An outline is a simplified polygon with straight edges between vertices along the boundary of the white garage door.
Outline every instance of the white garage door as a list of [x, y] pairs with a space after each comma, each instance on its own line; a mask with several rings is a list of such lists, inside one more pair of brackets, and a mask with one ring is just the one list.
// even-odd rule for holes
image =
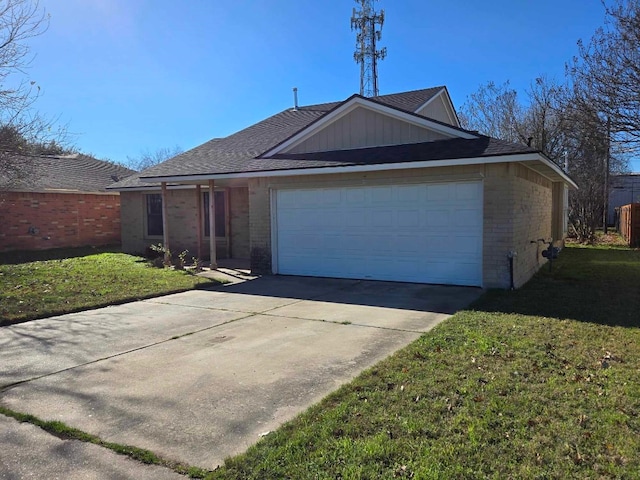
[[279, 190], [275, 192], [274, 236], [275, 244], [275, 273], [298, 275], [482, 286], [482, 182], [474, 181], [405, 185]]

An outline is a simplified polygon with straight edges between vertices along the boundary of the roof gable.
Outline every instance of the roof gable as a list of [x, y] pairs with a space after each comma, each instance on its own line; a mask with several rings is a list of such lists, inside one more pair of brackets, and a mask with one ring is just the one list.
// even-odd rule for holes
[[424, 126], [421, 122], [406, 121], [380, 112], [376, 109], [359, 104], [355, 104], [334, 120], [324, 125], [318, 129], [314, 129], [306, 136], [282, 151], [288, 153], [300, 153], [339, 150], [423, 142], [447, 139], [452, 137]]
[[437, 94], [433, 96], [417, 109], [415, 111], [416, 113], [429, 118], [435, 119], [454, 126], [460, 128], [460, 123], [456, 112], [447, 90], [444, 86]]
[[[295, 151], [317, 151], [321, 149], [336, 149], [369, 147], [454, 138], [477, 138], [477, 135], [453, 126], [392, 106], [381, 103], [379, 97], [372, 99], [354, 95], [317, 120], [271, 149], [262, 154], [260, 158], [267, 158], [279, 153]], [[353, 138], [346, 138], [336, 141], [335, 135], [344, 135], [343, 123], [353, 126], [352, 120], [359, 116], [366, 124], [358, 126], [358, 130]], [[313, 140], [314, 136], [323, 135], [330, 138], [332, 131], [334, 135], [333, 142], [317, 137]], [[385, 120], [389, 128], [385, 129]], [[351, 130], [346, 137], [351, 136]], [[392, 121], [395, 128], [390, 126]]]

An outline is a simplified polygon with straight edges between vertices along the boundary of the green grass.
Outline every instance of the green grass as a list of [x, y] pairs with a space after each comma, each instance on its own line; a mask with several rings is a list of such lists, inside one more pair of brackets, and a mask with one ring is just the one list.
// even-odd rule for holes
[[[178, 271], [150, 267], [143, 258], [115, 252], [98, 252], [81, 249], [33, 253], [37, 260], [4, 254], [0, 267], [0, 326], [28, 320], [104, 306], [186, 290], [209, 284], [210, 280]], [[51, 259], [45, 260], [47, 253]]]
[[227, 460], [224, 466], [208, 476], [212, 479], [366, 479], [389, 478], [450, 479], [631, 479], [640, 477], [640, 251], [611, 247], [590, 248], [574, 247], [565, 249], [551, 272], [545, 267], [529, 284], [515, 292], [493, 291], [482, 297], [473, 307], [454, 316], [406, 348], [375, 366], [260, 442], [244, 454]]

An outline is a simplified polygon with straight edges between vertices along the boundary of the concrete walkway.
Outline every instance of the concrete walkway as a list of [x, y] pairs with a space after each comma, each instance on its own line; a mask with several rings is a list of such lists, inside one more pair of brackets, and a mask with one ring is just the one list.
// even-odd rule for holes
[[[211, 470], [229, 456], [240, 452], [362, 371], [406, 344], [479, 296], [480, 289], [391, 283], [275, 276], [262, 278], [209, 291], [198, 290], [127, 304], [0, 328], [0, 405], [16, 411], [32, 414], [44, 420], [58, 420], [106, 440], [149, 449], [162, 456]], [[49, 472], [35, 458], [30, 466], [5, 435], [0, 436], [2, 458], [0, 478], [22, 478], [21, 471], [36, 477]], [[43, 439], [44, 432], [1, 417], [19, 439], [32, 435], [43, 456], [51, 449]], [[89, 446], [79, 447], [79, 458], [96, 476], [83, 478], [118, 478], [114, 475], [101, 475], [104, 459], [92, 460]], [[5, 451], [21, 460], [5, 463]], [[145, 478], [144, 471], [129, 478]]]

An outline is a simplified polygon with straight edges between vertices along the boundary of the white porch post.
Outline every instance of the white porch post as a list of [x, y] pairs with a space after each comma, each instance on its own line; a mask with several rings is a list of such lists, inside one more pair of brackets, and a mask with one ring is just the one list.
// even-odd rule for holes
[[214, 180], [209, 180], [208, 186], [209, 188], [209, 226], [210, 248], [210, 268], [212, 269], [217, 268], [216, 249], [215, 217], [215, 205], [214, 184]]
[[167, 186], [166, 182], [161, 182], [162, 213], [163, 235], [163, 246], [165, 250], [164, 260], [167, 262], [171, 260], [170, 255], [169, 236], [168, 213], [168, 204]]

